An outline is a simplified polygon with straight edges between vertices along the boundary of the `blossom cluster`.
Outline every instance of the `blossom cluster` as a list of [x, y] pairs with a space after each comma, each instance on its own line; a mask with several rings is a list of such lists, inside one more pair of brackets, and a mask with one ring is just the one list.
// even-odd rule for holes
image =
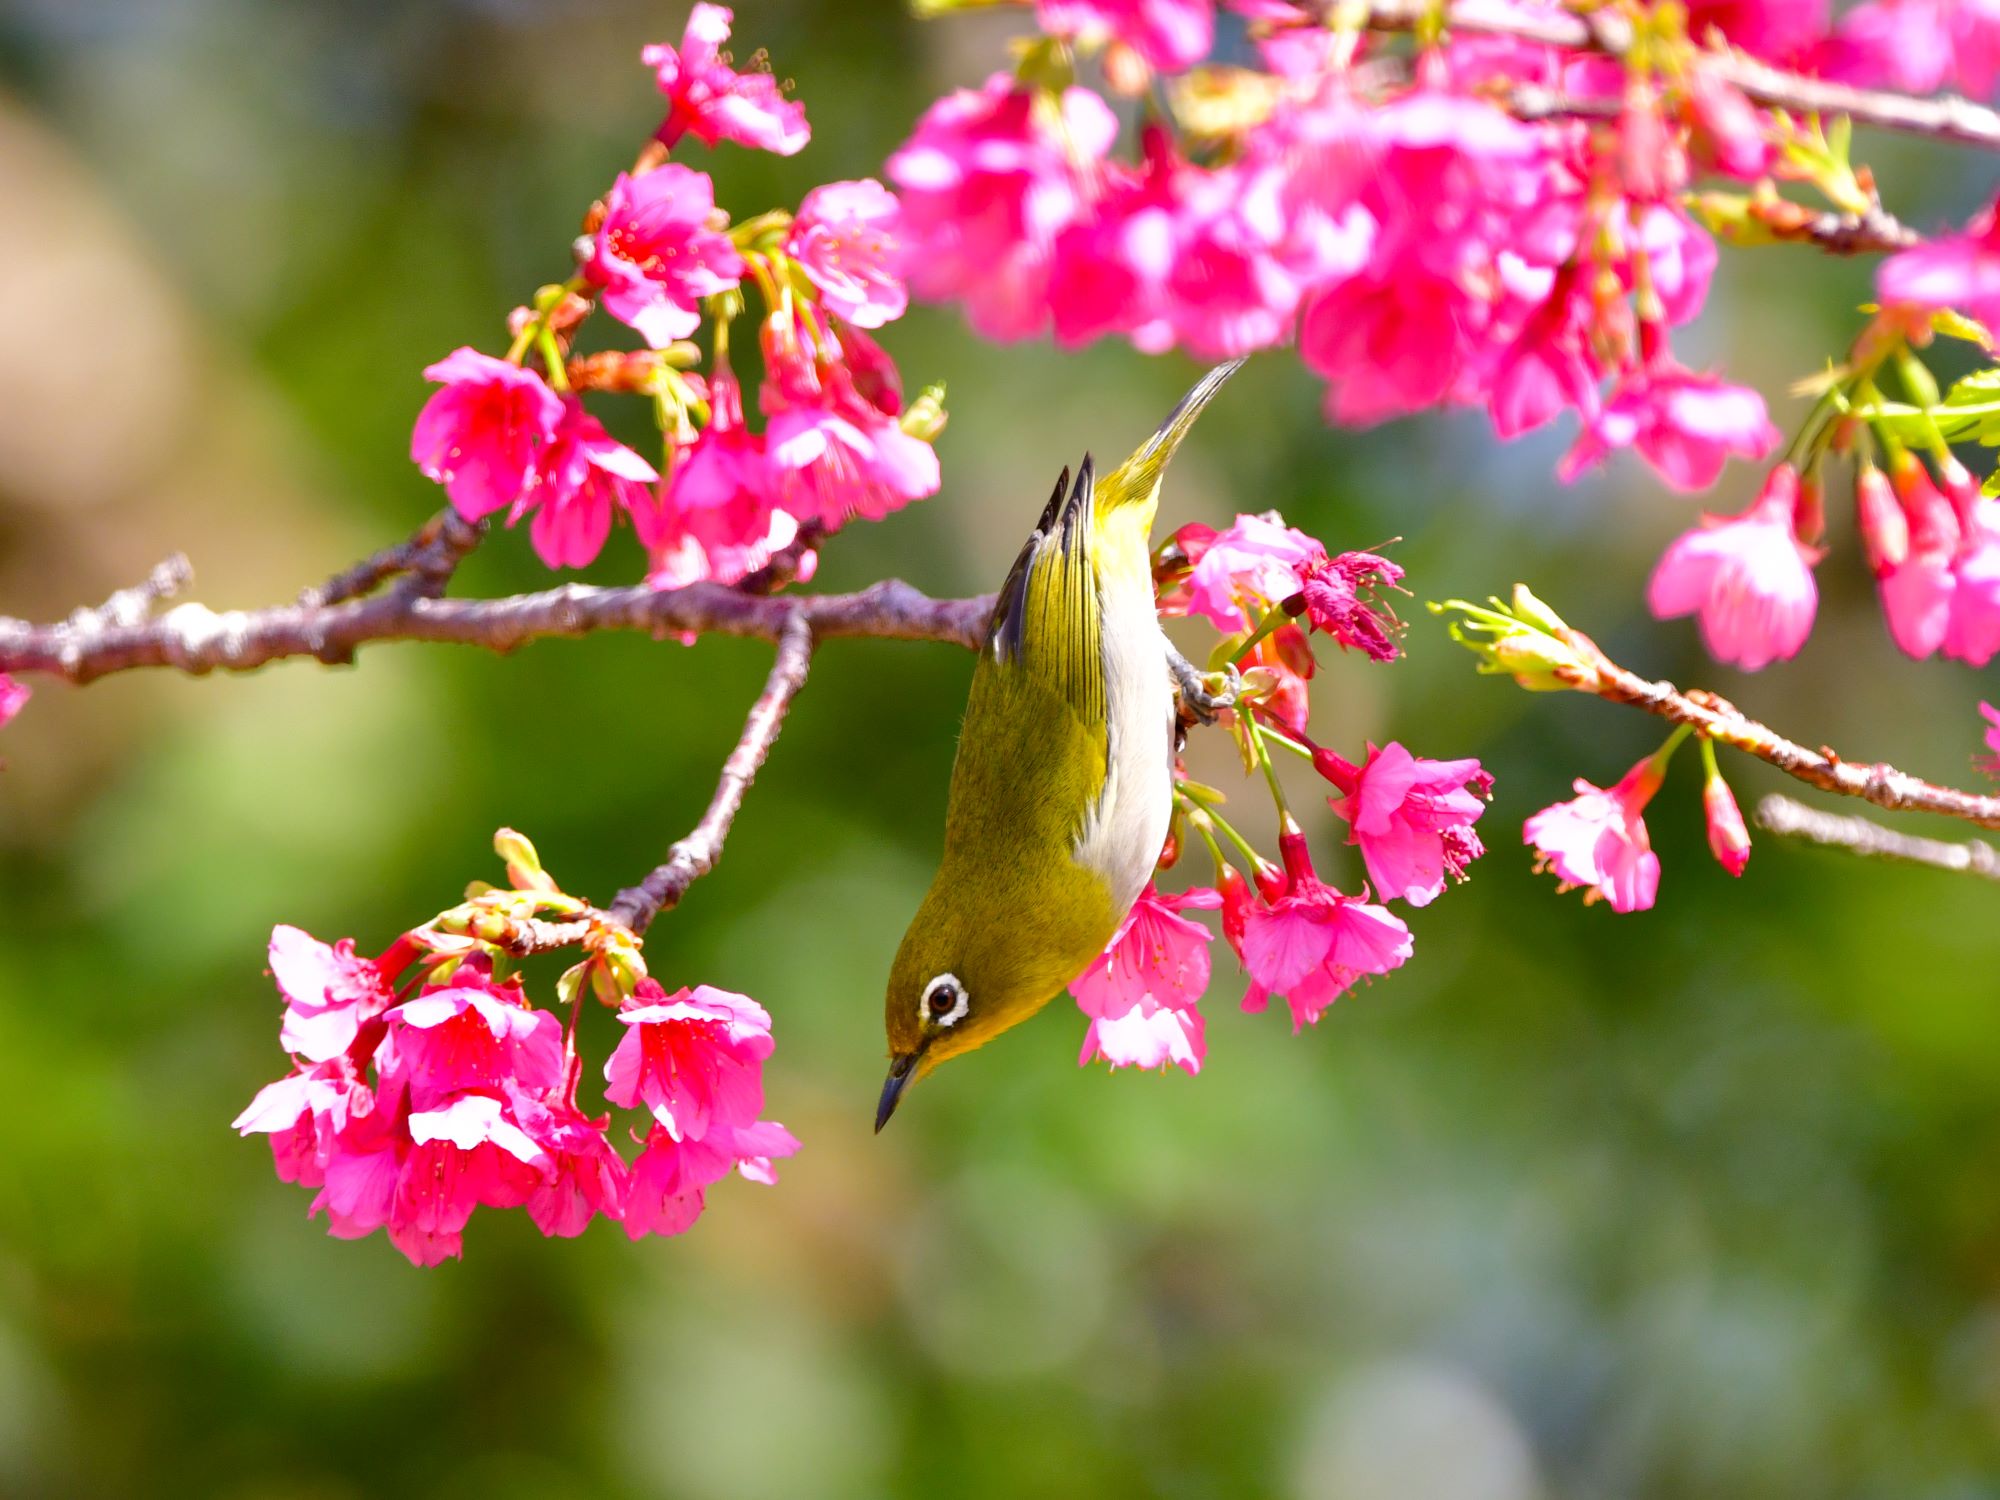
[[[1663, 33], [1658, 51], [1686, 62], [1668, 82], [1580, 53], [1490, 37], [1451, 38], [1421, 50], [1407, 84], [1387, 87], [1358, 64], [1374, 43], [1283, 2], [1229, 0], [1251, 25], [1259, 66], [1211, 66], [1171, 81], [1166, 118], [1150, 113], [1130, 155], [1119, 154], [1119, 121], [1104, 97], [1070, 79], [1066, 51], [1030, 48], [1020, 68], [939, 100], [887, 164], [902, 197], [912, 285], [918, 296], [960, 302], [976, 330], [1001, 340], [1050, 333], [1065, 347], [1116, 335], [1149, 352], [1178, 347], [1208, 359], [1296, 341], [1303, 362], [1327, 382], [1326, 413], [1340, 423], [1368, 423], [1440, 406], [1479, 406], [1507, 439], [1573, 412], [1582, 430], [1562, 469], [1571, 477], [1620, 449], [1634, 449], [1675, 489], [1708, 488], [1729, 457], [1762, 458], [1778, 441], [1760, 395], [1678, 361], [1669, 334], [1701, 312], [1718, 255], [1714, 240], [1681, 204], [1696, 171], [1753, 181], [1774, 167], [1782, 130], [1707, 66], [1712, 54]], [[1212, 6], [1045, 2], [1036, 14], [1065, 48], [1101, 48], [1113, 88], [1144, 90], [1151, 71], [1180, 72], [1206, 55], [1214, 27]], [[1808, 17], [1773, 15], [1793, 6], [1696, 6], [1688, 30], [1784, 51]], [[1508, 89], [1539, 84], [1613, 118], [1522, 121], [1502, 106]]]
[[[1283, 996], [1296, 1030], [1315, 1022], [1335, 1000], [1361, 982], [1399, 967], [1413, 954], [1413, 934], [1387, 902], [1426, 907], [1484, 851], [1474, 826], [1484, 811], [1492, 780], [1475, 759], [1433, 760], [1414, 755], [1400, 743], [1367, 746], [1359, 764], [1314, 743], [1307, 733], [1313, 634], [1381, 663], [1396, 659], [1398, 622], [1383, 598], [1403, 577], [1401, 568], [1376, 552], [1333, 553], [1274, 514], [1243, 515], [1221, 533], [1196, 523], [1179, 529], [1155, 556], [1161, 613], [1205, 618], [1224, 633], [1211, 660], [1239, 670], [1236, 700], [1226, 717], [1249, 765], [1262, 765], [1278, 805], [1279, 861], [1264, 860], [1222, 814], [1220, 795], [1182, 775], [1178, 780], [1176, 832], [1163, 863], [1174, 863], [1186, 828], [1204, 841], [1216, 872], [1214, 884], [1168, 895], [1148, 886], [1098, 959], [1069, 988], [1089, 1021], [1080, 1061], [1198, 1072], [1205, 1056], [1205, 1025], [1198, 1004], [1210, 983], [1212, 932], [1187, 912], [1219, 911], [1222, 935], [1248, 977], [1242, 1007], [1256, 1013]], [[1328, 789], [1328, 806], [1346, 824], [1366, 875], [1354, 894], [1344, 892], [1317, 874], [1302, 830], [1286, 806], [1271, 749], [1307, 760]], [[1226, 840], [1249, 865], [1247, 877], [1218, 841]]]
[[[771, 1018], [749, 997], [703, 985], [669, 994], [650, 976], [610, 988], [622, 1034], [602, 1068], [604, 1101], [642, 1114], [647, 1130], [630, 1162], [616, 1144], [612, 1114], [589, 1114], [579, 1096], [584, 1064], [577, 1046], [577, 1015], [595, 987], [574, 984], [569, 1023], [531, 1002], [518, 975], [501, 976], [494, 947], [446, 935], [436, 923], [405, 936], [377, 958], [359, 955], [350, 939], [329, 945], [292, 926], [273, 929], [269, 965], [284, 1006], [279, 1036], [293, 1069], [261, 1091], [234, 1123], [239, 1132], [268, 1134], [278, 1177], [316, 1191], [308, 1212], [326, 1216], [331, 1235], [359, 1239], [379, 1229], [415, 1264], [432, 1265], [461, 1253], [463, 1231], [476, 1207], [523, 1208], [544, 1235], [574, 1237], [599, 1216], [620, 1224], [631, 1238], [683, 1232], [703, 1213], [707, 1190], [731, 1171], [766, 1185], [776, 1180], [772, 1162], [799, 1149], [783, 1125], [763, 1119], [763, 1062], [772, 1054]], [[518, 883], [531, 893], [541, 889], [539, 867]]]
[[[896, 365], [869, 333], [899, 318], [906, 307], [901, 205], [875, 180], [832, 182], [811, 189], [795, 214], [776, 211], [735, 223], [717, 205], [711, 176], [667, 155], [681, 140], [729, 141], [790, 156], [810, 139], [804, 111], [767, 72], [737, 72], [723, 52], [732, 16], [723, 6], [696, 4], [681, 42], [643, 50], [669, 108], [655, 140], [592, 208], [576, 248], [577, 272], [515, 312], [504, 358], [462, 347], [424, 372], [438, 387], [415, 422], [410, 456], [468, 521], [501, 514], [509, 526], [527, 518], [535, 550], [551, 568], [581, 567], [596, 559], [621, 515], [648, 552], [656, 588], [707, 580], [735, 582], [795, 548], [794, 576], [811, 576], [814, 542], [856, 518], [876, 519], [938, 490], [940, 469], [931, 443], [943, 421], [935, 394], [906, 407]], [[645, 397], [661, 443], [657, 464], [613, 437], [582, 399], [591, 390]], [[758, 326], [763, 431], [750, 427], [729, 350], [730, 324], [745, 312], [747, 289], [765, 304]], [[639, 335], [644, 350], [572, 358], [575, 330], [598, 308]], [[712, 363], [704, 376], [693, 337], [709, 326]]]

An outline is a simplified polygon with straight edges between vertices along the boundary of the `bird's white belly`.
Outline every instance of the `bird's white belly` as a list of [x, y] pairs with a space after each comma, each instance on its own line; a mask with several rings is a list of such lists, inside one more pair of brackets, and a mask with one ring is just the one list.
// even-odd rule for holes
[[1097, 805], [1078, 837], [1072, 857], [1104, 880], [1121, 919], [1153, 873], [1170, 827], [1172, 803], [1173, 692], [1165, 658], [1166, 640], [1159, 627], [1149, 580], [1142, 594], [1135, 588], [1129, 598], [1104, 597], [1103, 631], [1108, 741], [1107, 779]]

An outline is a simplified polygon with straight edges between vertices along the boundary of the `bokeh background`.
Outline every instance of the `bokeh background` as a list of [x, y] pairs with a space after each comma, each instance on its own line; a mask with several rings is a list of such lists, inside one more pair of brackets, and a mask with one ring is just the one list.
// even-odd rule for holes
[[[1990, 886], [1762, 843], [1741, 884], [1707, 860], [1690, 755], [1651, 818], [1666, 872], [1657, 911], [1617, 918], [1532, 876], [1517, 827], [1579, 774], [1606, 782], [1658, 741], [1654, 723], [1594, 701], [1529, 696], [1488, 679], [1419, 611], [1397, 667], [1331, 662], [1316, 690], [1328, 739], [1482, 756], [1499, 780], [1477, 878], [1416, 918], [1417, 959], [1296, 1038], [1278, 1015], [1241, 1016], [1226, 960], [1209, 1004], [1211, 1060], [1199, 1080], [1076, 1069], [1082, 1019], [1064, 1004], [928, 1085], [877, 1140], [882, 976], [933, 860], [969, 657], [947, 647], [851, 641], [828, 647], [715, 872], [653, 934], [655, 972], [750, 991], [777, 1015], [771, 1106], [807, 1143], [775, 1191], [724, 1183], [696, 1231], [676, 1241], [545, 1243], [519, 1213], [475, 1217], [463, 1263], [417, 1272], [382, 1241], [332, 1242], [227, 1121], [282, 1064], [262, 947], [276, 920], [376, 947], [492, 869], [490, 830], [524, 828], [571, 890], [608, 897], [696, 817], [767, 661], [762, 645], [603, 637], [496, 657], [448, 648], [380, 646], [347, 671], [300, 664], [228, 681], [139, 674], [39, 694], [4, 739], [0, 833], [0, 1493], [8, 1496], [489, 1497], [1265, 1496], [1336, 1500], [2000, 1494], [2000, 917]], [[640, 43], [679, 35], [684, 4], [10, 0], [0, 6], [0, 610], [53, 618], [185, 548], [213, 605], [272, 602], [414, 526], [440, 499], [404, 456], [425, 363], [460, 343], [495, 345], [507, 307], [562, 268], [577, 214], [655, 122]], [[1703, 661], [1687, 624], [1653, 625], [1639, 603], [1650, 559], [1694, 513], [1629, 462], [1570, 490], [1549, 477], [1566, 433], [1502, 449], [1472, 416], [1337, 433], [1318, 420], [1316, 382], [1286, 354], [1261, 357], [1202, 423], [1168, 487], [1168, 523], [1272, 506], [1339, 547], [1398, 537], [1417, 597], [1478, 596], [1524, 578], [1629, 663], [1721, 690], [1807, 741], [1963, 780], [1992, 678], [1894, 655], [1849, 546], [1822, 571], [1823, 621], [1800, 660], [1747, 681]], [[1191, 378], [1183, 361], [981, 345], [947, 311], [917, 310], [888, 339], [911, 382], [950, 382], [944, 495], [830, 547], [827, 586], [899, 574], [937, 592], [992, 587], [1061, 463], [1130, 447]], [[739, 19], [742, 52], [766, 44], [811, 111], [813, 145], [791, 161], [725, 148], [711, 158], [722, 200], [743, 215], [879, 166], [927, 101], [999, 60], [1004, 18], [918, 24], [884, 2], [756, 3]], [[1772, 250], [1731, 257], [1689, 351], [1763, 387], [1788, 425], [1786, 386], [1850, 337], [1868, 269]], [[1870, 140], [1896, 211], [1938, 225], [1992, 190], [1990, 160]], [[478, 553], [457, 587], [503, 593], [547, 580], [519, 534]], [[634, 577], [637, 549], [621, 535], [591, 577]], [[1733, 765], [1745, 806], [1779, 778]], [[1734, 469], [1718, 505], [1739, 504], [1756, 476]]]

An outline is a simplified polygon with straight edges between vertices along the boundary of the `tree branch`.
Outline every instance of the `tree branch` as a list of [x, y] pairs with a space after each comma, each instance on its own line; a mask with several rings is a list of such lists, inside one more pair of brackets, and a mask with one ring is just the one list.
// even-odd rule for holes
[[637, 885], [621, 891], [607, 910], [608, 915], [641, 934], [657, 914], [676, 905], [690, 884], [713, 869], [734, 818], [779, 733], [788, 706], [805, 681], [815, 643], [815, 632], [806, 612], [793, 607], [778, 630], [776, 655], [764, 688], [749, 711], [741, 737], [725, 761], [715, 794], [695, 828], [671, 847], [667, 859]]
[[[248, 671], [281, 659], [303, 656], [334, 664], [350, 663], [360, 645], [391, 640], [449, 642], [504, 652], [545, 637], [578, 637], [602, 630], [641, 631], [655, 636], [712, 633], [777, 640], [795, 614], [821, 639], [859, 636], [949, 642], [976, 649], [992, 607], [992, 596], [936, 600], [897, 580], [885, 580], [853, 594], [762, 597], [708, 582], [663, 592], [642, 585], [607, 587], [568, 584], [537, 593], [483, 600], [432, 597], [418, 589], [397, 589], [323, 605], [304, 603], [222, 613], [192, 602], [150, 619], [114, 606], [136, 591], [125, 591], [104, 606], [47, 626], [0, 616], [0, 672], [53, 674], [80, 684], [117, 671], [162, 666], [195, 675], [216, 671]], [[343, 586], [390, 554], [383, 553], [329, 583]]]
[[[2000, 112], [1956, 96], [1918, 97], [1851, 86], [1787, 72], [1732, 50], [1710, 51], [1706, 61], [1712, 75], [1734, 85], [1757, 103], [1798, 113], [1843, 114], [1862, 124], [2000, 151]], [[1534, 43], [1622, 58], [1634, 45], [1632, 26], [1622, 17], [1602, 10], [1586, 14], [1557, 10], [1526, 13], [1503, 0], [1450, 0], [1443, 6], [1445, 28], [1466, 33], [1503, 36]], [[1438, 11], [1436, 0], [1375, 0], [1366, 7], [1366, 25], [1375, 30], [1409, 31], [1431, 23]], [[1337, 16], [1340, 0], [1323, 0], [1318, 9]]]
[[1611, 701], [1635, 706], [1673, 723], [1689, 725], [1710, 738], [1748, 753], [1808, 784], [1833, 793], [1855, 797], [1889, 811], [1937, 813], [1988, 828], [2000, 828], [2000, 796], [1988, 796], [1935, 784], [1889, 765], [1847, 762], [1828, 747], [1815, 751], [1790, 740], [1744, 714], [1720, 696], [1700, 690], [1685, 693], [1666, 681], [1650, 681], [1612, 662], [1587, 639], [1571, 631], [1571, 644], [1587, 658], [1594, 682], [1578, 673], [1577, 687]]
[[1775, 793], [1762, 798], [1755, 811], [1757, 826], [1778, 836], [1794, 838], [1868, 858], [1916, 864], [1975, 876], [2000, 883], [2000, 851], [1980, 839], [1958, 842], [1916, 837], [1885, 828], [1859, 816], [1836, 814], [1809, 806]]
[[484, 534], [483, 524], [468, 522], [447, 506], [408, 539], [376, 553], [317, 586], [302, 592], [297, 603], [306, 608], [322, 607], [371, 594], [387, 579], [404, 574], [405, 591], [425, 597], [441, 597], [459, 563], [477, 546]]

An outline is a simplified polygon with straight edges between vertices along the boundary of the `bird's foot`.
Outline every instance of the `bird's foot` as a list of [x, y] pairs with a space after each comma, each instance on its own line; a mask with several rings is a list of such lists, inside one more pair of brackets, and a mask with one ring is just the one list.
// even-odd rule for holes
[[1180, 701], [1182, 718], [1203, 724], [1212, 723], [1217, 713], [1235, 705], [1241, 688], [1241, 678], [1233, 664], [1226, 664], [1220, 671], [1203, 673], [1172, 646], [1167, 645], [1167, 659]]

